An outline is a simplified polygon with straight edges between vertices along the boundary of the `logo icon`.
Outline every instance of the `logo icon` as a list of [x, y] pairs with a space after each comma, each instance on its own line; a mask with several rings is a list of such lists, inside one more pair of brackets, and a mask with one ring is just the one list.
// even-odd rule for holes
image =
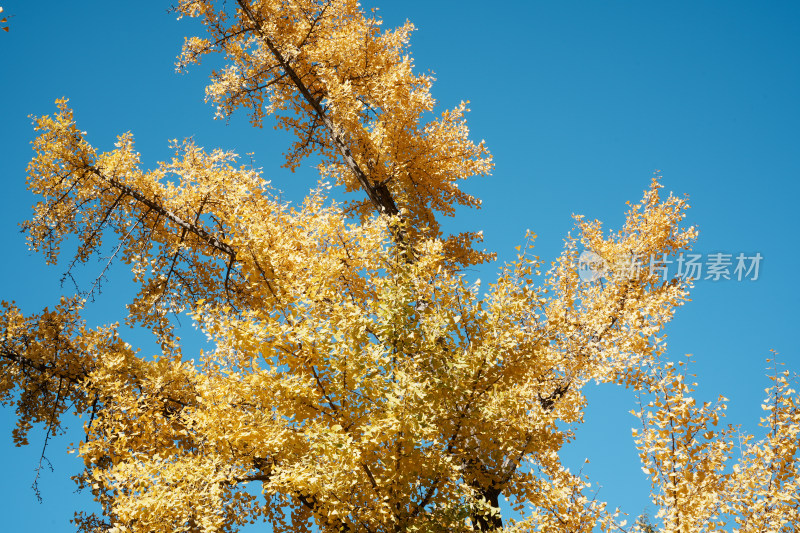
[[605, 260], [593, 251], [585, 250], [580, 255], [578, 259], [578, 273], [580, 278], [583, 282], [588, 283], [596, 281], [606, 274], [607, 268]]

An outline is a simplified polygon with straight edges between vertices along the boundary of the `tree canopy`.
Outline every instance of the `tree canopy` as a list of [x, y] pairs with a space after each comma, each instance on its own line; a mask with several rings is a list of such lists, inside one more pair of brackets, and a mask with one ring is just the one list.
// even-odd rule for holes
[[[800, 413], [789, 373], [776, 370], [765, 402], [767, 435], [761, 441], [719, 424], [726, 402], [696, 404], [683, 369], [664, 357], [663, 328], [688, 297], [691, 280], [666, 276], [658, 267], [692, 246], [698, 232], [685, 224], [687, 200], [663, 193], [655, 178], [618, 231], [606, 232], [600, 222], [576, 217], [576, 236], [567, 238], [562, 255], [547, 265], [533, 254], [534, 234], [486, 288], [468, 278], [465, 268], [494, 259], [480, 248], [480, 231], [445, 235], [440, 219], [481, 202], [458, 188], [460, 180], [490, 174], [493, 160], [485, 144], [472, 141], [466, 123], [467, 103], [435, 115], [431, 78], [414, 72], [409, 46], [410, 24], [384, 31], [379, 18], [352, 0], [181, 0], [177, 14], [202, 20], [206, 34], [187, 38], [178, 64], [183, 68], [219, 53], [225, 66], [213, 72], [206, 93], [221, 118], [246, 111], [257, 128], [271, 120], [295, 138], [285, 157], [291, 170], [308, 157], [318, 165], [321, 180], [298, 206], [286, 202], [265, 182], [259, 169], [231, 152], [174, 140], [174, 158], [144, 170], [131, 133], [120, 136], [110, 152], [91, 147], [64, 98], [54, 114], [36, 118], [35, 156], [28, 167], [28, 186], [39, 200], [25, 228], [30, 246], [55, 263], [65, 239], [78, 243], [68, 271], [96, 256], [111, 241], [112, 259], [129, 266], [139, 291], [127, 308], [129, 322], [153, 331], [162, 351], [153, 357], [123, 341], [114, 324], [90, 329], [81, 317], [87, 294], [62, 299], [53, 309], [26, 316], [12, 303], [3, 303], [0, 394], [17, 412], [16, 444], [23, 444], [36, 423], [58, 433], [69, 410], [83, 415], [85, 436], [77, 449], [86, 467], [77, 480], [102, 506], [101, 516], [78, 514], [76, 524], [85, 532], [230, 531], [263, 519], [277, 531], [554, 531], [630, 530], [591, 491], [587, 480], [562, 465], [558, 453], [584, 415], [583, 385], [598, 381], [634, 388], [642, 394], [641, 428], [634, 433], [646, 474], [651, 477], [658, 526], [643, 520], [629, 528], [635, 531], [792, 531], [800, 522], [797, 453]], [[214, 344], [212, 351], [185, 354], [175, 331], [176, 318], [188, 313]], [[583, 279], [576, 267], [581, 249], [591, 250], [610, 268], [604, 280]], [[500, 517], [499, 500], [505, 496], [520, 514], [514, 521]], [[649, 268], [629, 268], [636, 257], [656, 258]]]

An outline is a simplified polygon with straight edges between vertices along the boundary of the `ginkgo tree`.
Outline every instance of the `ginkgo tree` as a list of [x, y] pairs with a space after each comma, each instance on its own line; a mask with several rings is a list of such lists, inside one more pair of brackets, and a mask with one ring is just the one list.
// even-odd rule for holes
[[[17, 412], [16, 444], [23, 444], [36, 423], [58, 433], [69, 410], [83, 416], [85, 438], [76, 448], [86, 467], [76, 479], [101, 504], [101, 514], [76, 514], [76, 525], [84, 532], [234, 531], [254, 521], [267, 521], [275, 531], [543, 531], [644, 530], [655, 527], [641, 520], [629, 528], [592, 493], [588, 481], [562, 465], [558, 454], [584, 416], [583, 385], [597, 381], [632, 387], [640, 393], [642, 427], [633, 434], [653, 488], [657, 526], [664, 531], [793, 531], [800, 523], [797, 453], [800, 413], [790, 374], [776, 370], [765, 405], [767, 436], [761, 441], [719, 424], [725, 403], [697, 405], [683, 369], [666, 361], [663, 329], [687, 297], [691, 282], [649, 269], [629, 269], [631, 256], [660, 258], [663, 262], [691, 246], [697, 231], [685, 223], [686, 199], [662, 195], [656, 178], [616, 232], [579, 217], [561, 255], [546, 267], [533, 253], [533, 233], [487, 288], [468, 278], [464, 268], [494, 259], [480, 248], [480, 232], [445, 235], [440, 218], [481, 202], [458, 187], [461, 180], [491, 173], [491, 157], [485, 145], [469, 140], [465, 103], [436, 115], [430, 77], [415, 73], [409, 50], [410, 23], [390, 31], [354, 0], [181, 0], [176, 12], [202, 21], [206, 34], [186, 39], [179, 66], [183, 68], [219, 53], [225, 66], [213, 72], [206, 93], [220, 117], [246, 111], [256, 127], [270, 120], [294, 136], [285, 161], [292, 170], [308, 157], [317, 162], [322, 179], [298, 205], [286, 203], [256, 169], [231, 152], [174, 141], [174, 157], [150, 170], [143, 168], [131, 134], [122, 134], [109, 152], [89, 145], [66, 100], [59, 100], [54, 114], [35, 118], [34, 157], [28, 168], [28, 187], [39, 199], [25, 228], [30, 246], [54, 264], [66, 238], [77, 246], [69, 271], [111, 246], [111, 259], [128, 265], [139, 291], [127, 308], [128, 322], [152, 331], [160, 346], [159, 354], [141, 353], [120, 337], [115, 324], [91, 329], [81, 317], [87, 294], [62, 299], [55, 307], [31, 316], [4, 302], [0, 327], [0, 394]], [[189, 314], [214, 344], [209, 351], [185, 353], [175, 331], [177, 316]], [[604, 281], [582, 281], [576, 266], [580, 247], [594, 251], [610, 268]], [[501, 517], [499, 500], [510, 500], [516, 520]]]

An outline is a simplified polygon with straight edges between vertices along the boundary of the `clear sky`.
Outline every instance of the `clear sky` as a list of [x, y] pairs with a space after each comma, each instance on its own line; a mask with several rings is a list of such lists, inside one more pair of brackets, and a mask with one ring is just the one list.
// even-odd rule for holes
[[[481, 211], [460, 212], [451, 227], [484, 231], [487, 247], [509, 260], [529, 227], [539, 235], [537, 250], [546, 261], [557, 256], [574, 212], [604, 220], [610, 229], [622, 223], [626, 200], [637, 201], [656, 169], [662, 171], [665, 190], [690, 196], [689, 222], [701, 230], [696, 253], [762, 254], [758, 280], [698, 281], [692, 299], [668, 328], [669, 355], [675, 359], [694, 353], [700, 400], [730, 397], [728, 421], [756, 432], [769, 349], [776, 349], [789, 368], [800, 371], [797, 337], [800, 261], [797, 198], [800, 191], [800, 3], [792, 1], [503, 1], [368, 1], [366, 6], [378, 5], [388, 27], [410, 19], [418, 28], [411, 40], [417, 68], [435, 73], [434, 95], [444, 107], [471, 100], [470, 126], [475, 140], [486, 139], [497, 163], [493, 175], [463, 186], [485, 200]], [[27, 313], [55, 303], [72, 288], [58, 285], [64, 266], [49, 267], [27, 250], [16, 225], [28, 216], [34, 199], [25, 189], [25, 171], [33, 135], [28, 114], [52, 113], [56, 97], [69, 96], [79, 125], [98, 148], [110, 149], [117, 134], [132, 130], [146, 164], [168, 157], [167, 139], [193, 136], [199, 145], [253, 153], [266, 175], [289, 198], [298, 199], [317, 179], [308, 164], [293, 175], [277, 168], [288, 141], [271, 129], [253, 130], [242, 115], [227, 124], [212, 120], [213, 109], [202, 101], [207, 66], [194, 67], [187, 75], [175, 75], [173, 64], [184, 36], [197, 29], [192, 21], [176, 22], [167, 2], [52, 1], [1, 0], [12, 31], [0, 34], [0, 170], [4, 188], [0, 200], [0, 237], [5, 260], [0, 263], [0, 299], [15, 300]], [[0, 450], [4, 472], [0, 493], [4, 506], [3, 529], [20, 533], [74, 531], [68, 521], [74, 510], [91, 508], [90, 495], [76, 495], [70, 478], [82, 465], [66, 452], [66, 444], [81, 439], [80, 429], [49, 443], [47, 454], [56, 470], [41, 475], [41, 505], [30, 488], [44, 439], [43, 430], [33, 430], [27, 449], [11, 445], [12, 411], [0, 410]], [[635, 516], [646, 509], [648, 487], [630, 436], [635, 400], [633, 392], [602, 385], [590, 390], [587, 420], [564, 455], [575, 470], [589, 457], [584, 470], [600, 488], [599, 497]], [[92, 322], [122, 319], [120, 309], [130, 289], [124, 269], [116, 267], [102, 297], [88, 310]], [[474, 272], [487, 280], [496, 265]]]

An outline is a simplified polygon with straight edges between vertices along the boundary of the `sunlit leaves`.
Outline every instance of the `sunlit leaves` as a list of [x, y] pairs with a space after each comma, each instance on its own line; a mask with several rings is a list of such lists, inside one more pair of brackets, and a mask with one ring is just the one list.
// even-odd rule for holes
[[800, 415], [797, 392], [790, 387], [789, 372], [782, 372], [772, 376], [773, 386], [767, 390], [769, 396], [763, 407], [770, 414], [761, 421], [767, 432], [767, 436], [757, 442], [753, 436], [742, 433], [731, 426], [723, 427], [720, 420], [724, 417], [727, 398], [720, 397], [716, 404], [704, 403], [700, 406], [690, 394], [694, 387], [674, 365], [669, 364], [657, 371], [658, 379], [649, 392], [651, 400], [635, 415], [642, 419], [642, 429], [633, 432], [644, 465], [642, 469], [651, 479], [654, 491], [653, 500], [659, 510], [656, 516], [662, 523], [665, 531], [761, 531], [780, 532], [793, 530], [799, 522], [797, 472], [799, 465], [797, 452]]
[[[797, 523], [797, 397], [786, 374], [776, 374], [765, 406], [768, 435], [762, 442], [743, 436], [741, 456], [732, 468], [736, 431], [718, 426], [725, 403], [697, 405], [681, 372], [664, 361], [664, 327], [688, 297], [689, 282], [629, 267], [632, 256], [669, 258], [692, 246], [697, 231], [684, 225], [686, 200], [662, 194], [655, 178], [618, 232], [604, 233], [600, 222], [576, 217], [576, 231], [549, 269], [533, 254], [533, 234], [489, 284], [472, 279], [465, 267], [490, 257], [475, 248], [480, 232], [442, 236], [437, 217], [480, 202], [458, 189], [458, 181], [491, 171], [489, 151], [469, 139], [465, 103], [435, 116], [430, 77], [414, 73], [408, 47], [411, 25], [386, 31], [353, 0], [182, 1], [176, 8], [181, 15], [201, 18], [208, 34], [185, 40], [182, 66], [219, 51], [228, 65], [214, 72], [206, 94], [223, 118], [243, 107], [258, 126], [270, 115], [296, 138], [285, 163], [295, 169], [303, 158], [316, 157], [323, 179], [300, 203], [285, 202], [258, 168], [241, 164], [236, 153], [173, 140], [174, 157], [145, 170], [131, 133], [121, 134], [108, 152], [91, 146], [64, 99], [54, 115], [35, 118], [34, 157], [28, 168], [28, 184], [38, 201], [25, 229], [30, 247], [54, 264], [66, 242], [76, 247], [67, 272], [99, 256], [128, 265], [138, 292], [125, 308], [128, 323], [151, 329], [162, 348], [158, 354], [140, 354], [119, 338], [115, 325], [90, 329], [79, 316], [96, 283], [51, 310], [27, 317], [12, 304], [3, 304], [0, 396], [18, 410], [18, 445], [35, 423], [57, 433], [70, 409], [84, 417], [85, 438], [77, 447], [86, 467], [77, 480], [102, 505], [102, 517], [79, 515], [75, 522], [85, 532], [233, 531], [250, 521], [267, 520], [275, 531], [490, 531], [614, 531], [619, 515], [597, 500], [587, 479], [562, 465], [558, 454], [584, 416], [583, 386], [592, 381], [618, 383], [650, 395], [635, 435], [665, 531], [704, 531], [722, 527], [730, 516], [743, 530], [781, 531]], [[187, 314], [212, 343], [208, 351], [184, 353], [173, 326]], [[576, 267], [580, 246], [596, 253], [609, 267], [606, 280], [582, 281]], [[344, 206], [332, 200], [327, 180], [361, 196]], [[523, 518], [503, 523], [498, 508], [503, 496]]]
[[[407, 230], [413, 235], [439, 236], [437, 213], [452, 216], [457, 205], [478, 207], [481, 201], [458, 189], [458, 181], [472, 176], [488, 174], [492, 168], [490, 156], [483, 142], [476, 144], [468, 138], [464, 103], [425, 123], [436, 104], [430, 95], [431, 77], [414, 73], [408, 43], [413, 26], [409, 23], [395, 30], [381, 31], [381, 20], [364, 12], [356, 0], [231, 3], [227, 6], [211, 1], [182, 1], [179, 8], [184, 15], [201, 17], [210, 35], [187, 39], [178, 65], [183, 67], [210, 53], [222, 53], [228, 66], [213, 73], [206, 97], [216, 104], [219, 116], [226, 117], [241, 107], [250, 114], [255, 125], [261, 125], [266, 115], [276, 115], [277, 127], [294, 133], [297, 140], [287, 154], [287, 166], [295, 170], [302, 159], [315, 154], [324, 174], [351, 191], [374, 188], [377, 193], [393, 197], [382, 206], [393, 204], [412, 221]], [[451, 258], [467, 264], [486, 259], [470, 247], [480, 240], [477, 234], [465, 233], [450, 240], [450, 247], [460, 251]], [[364, 219], [374, 212], [377, 203], [358, 199], [350, 207]]]

